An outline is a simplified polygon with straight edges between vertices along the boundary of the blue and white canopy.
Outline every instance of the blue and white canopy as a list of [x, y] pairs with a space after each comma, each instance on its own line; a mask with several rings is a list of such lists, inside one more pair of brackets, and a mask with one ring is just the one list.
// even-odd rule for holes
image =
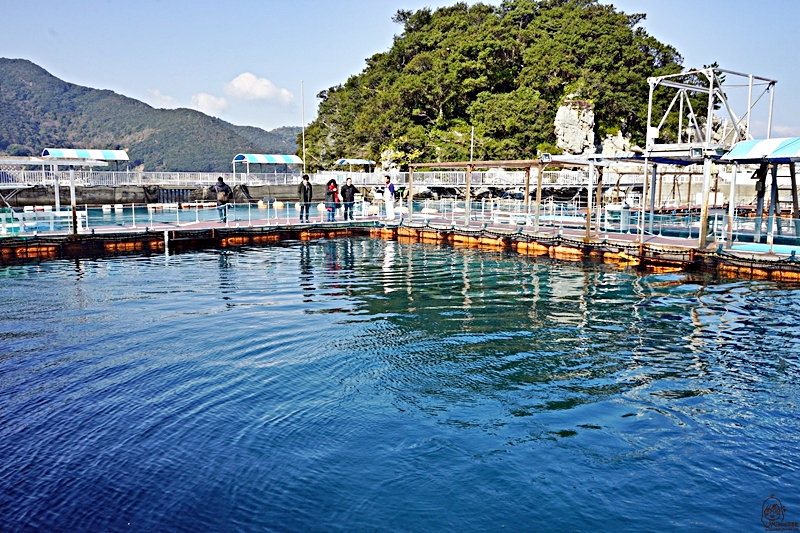
[[763, 162], [785, 162], [800, 161], [800, 137], [786, 138], [760, 139], [739, 142], [724, 156], [720, 159], [730, 161], [734, 161], [742, 163]]
[[336, 161], [336, 165], [376, 165], [375, 161], [365, 159], [353, 158], [343, 158], [345, 159], [340, 159]]
[[43, 150], [42, 157], [54, 159], [68, 159], [72, 160], [79, 159], [87, 159], [103, 161], [129, 161], [128, 154], [123, 150], [107, 150], [85, 149], [57, 149], [49, 148]]
[[256, 154], [237, 154], [231, 163], [239, 163], [280, 164], [304, 164], [301, 158], [295, 155]]

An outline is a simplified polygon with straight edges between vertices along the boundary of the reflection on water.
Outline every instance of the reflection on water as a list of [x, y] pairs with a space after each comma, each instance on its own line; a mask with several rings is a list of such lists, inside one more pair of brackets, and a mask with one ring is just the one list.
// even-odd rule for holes
[[681, 275], [640, 276], [611, 268], [529, 260], [515, 255], [361, 239], [341, 239], [244, 250], [13, 266], [0, 270], [0, 347], [0, 530], [136, 531], [534, 530], [758, 529], [762, 502], [773, 493], [788, 507], [786, 520], [797, 520], [798, 459], [798, 289], [764, 282], [719, 283]]

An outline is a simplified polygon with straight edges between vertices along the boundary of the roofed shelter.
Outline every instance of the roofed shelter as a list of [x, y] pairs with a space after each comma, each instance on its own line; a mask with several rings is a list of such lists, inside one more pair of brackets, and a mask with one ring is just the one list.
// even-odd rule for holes
[[[792, 209], [792, 217], [794, 221], [796, 235], [800, 235], [800, 209], [798, 205], [798, 196], [795, 164], [800, 160], [800, 137], [756, 139], [742, 141], [733, 146], [731, 150], [720, 159], [734, 163], [734, 173], [731, 182], [731, 195], [735, 193], [735, 185], [737, 177], [739, 164], [758, 164], [759, 167], [750, 178], [758, 180], [756, 187], [757, 195], [756, 217], [754, 230], [756, 241], [760, 238], [762, 227], [762, 219], [766, 189], [766, 179], [771, 165], [770, 201], [768, 210], [767, 231], [767, 243], [772, 247], [774, 234], [776, 218], [780, 216], [780, 209], [777, 178], [778, 166], [782, 164], [788, 165], [791, 183]], [[731, 196], [729, 209], [729, 218], [733, 217], [734, 198]], [[776, 226], [780, 234], [780, 224]]]
[[337, 160], [335, 164], [340, 165], [349, 165], [351, 173], [352, 171], [352, 165], [367, 165], [371, 167], [375, 166], [376, 162], [372, 160], [356, 158], [345, 158]]
[[130, 161], [127, 153], [123, 150], [64, 149], [47, 148], [42, 151], [41, 159], [45, 164], [49, 163], [53, 169], [55, 177], [55, 198], [56, 210], [60, 209], [60, 196], [57, 170], [59, 166], [70, 166], [70, 195], [73, 218], [73, 233], [77, 233], [76, 198], [75, 189], [74, 166], [107, 166], [109, 161]]
[[236, 164], [246, 164], [246, 174], [249, 180], [249, 173], [250, 164], [272, 164], [303, 165], [303, 160], [296, 155], [266, 154], [243, 154], [239, 153], [232, 159], [233, 177], [234, 183], [236, 174]]

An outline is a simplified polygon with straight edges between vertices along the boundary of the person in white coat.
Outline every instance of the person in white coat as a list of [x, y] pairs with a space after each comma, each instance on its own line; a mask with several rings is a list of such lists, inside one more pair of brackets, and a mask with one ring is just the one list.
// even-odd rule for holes
[[386, 220], [394, 220], [395, 216], [394, 211], [395, 187], [391, 182], [390, 176], [386, 174], [385, 178], [386, 184], [383, 193], [383, 199], [385, 204], [386, 214]]

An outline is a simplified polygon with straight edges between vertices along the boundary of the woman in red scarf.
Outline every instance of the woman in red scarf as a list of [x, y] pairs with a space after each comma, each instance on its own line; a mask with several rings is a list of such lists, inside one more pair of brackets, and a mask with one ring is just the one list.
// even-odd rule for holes
[[327, 213], [327, 222], [335, 222], [335, 212], [339, 203], [339, 198], [337, 185], [335, 180], [331, 179], [328, 183], [325, 195], [325, 202]]

